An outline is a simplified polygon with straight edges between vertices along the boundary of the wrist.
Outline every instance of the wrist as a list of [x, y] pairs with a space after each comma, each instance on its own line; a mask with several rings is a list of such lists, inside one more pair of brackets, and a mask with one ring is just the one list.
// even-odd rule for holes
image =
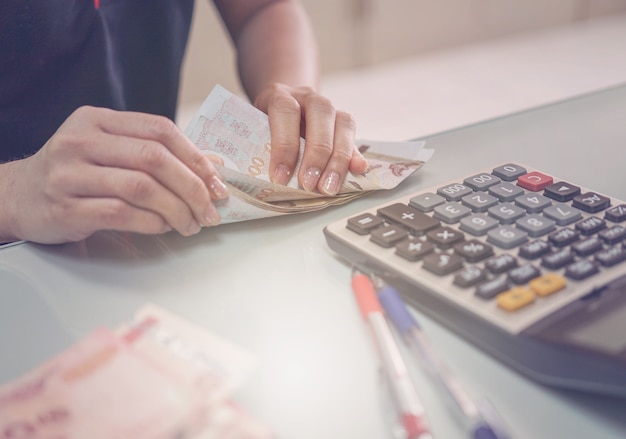
[[20, 240], [17, 217], [18, 201], [17, 190], [16, 186], [17, 182], [17, 176], [20, 175], [25, 160], [17, 160], [0, 164], [0, 243], [6, 243]]

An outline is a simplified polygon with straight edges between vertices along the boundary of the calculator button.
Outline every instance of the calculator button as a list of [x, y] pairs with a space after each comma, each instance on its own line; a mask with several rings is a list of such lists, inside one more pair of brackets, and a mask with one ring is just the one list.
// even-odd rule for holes
[[504, 253], [493, 257], [486, 261], [485, 266], [491, 273], [496, 274], [500, 274], [508, 271], [513, 268], [517, 266], [517, 262], [516, 258], [507, 253]]
[[436, 245], [441, 248], [444, 249], [450, 248], [451, 246], [460, 241], [464, 240], [464, 236], [462, 232], [457, 231], [454, 229], [447, 227], [441, 227], [427, 232], [426, 237]]
[[515, 164], [510, 163], [500, 166], [493, 169], [492, 173], [503, 180], [508, 182], [516, 180], [519, 177], [527, 173], [527, 170], [524, 168]]
[[526, 189], [533, 191], [538, 191], [542, 190], [553, 183], [553, 179], [552, 177], [542, 173], [534, 171], [527, 174], [523, 175], [518, 178], [518, 185]]
[[509, 278], [512, 283], [519, 285], [528, 283], [531, 280], [540, 276], [540, 271], [538, 268], [531, 264], [526, 263], [509, 271]]
[[605, 216], [606, 219], [613, 222], [621, 222], [626, 220], [626, 204], [622, 204], [609, 209], [606, 211]]
[[347, 220], [347, 228], [361, 235], [366, 235], [372, 230], [384, 224], [384, 220], [380, 217], [377, 216], [370, 213], [365, 213], [352, 218]]
[[439, 195], [432, 193], [425, 193], [416, 196], [410, 199], [409, 205], [418, 209], [423, 212], [428, 212], [432, 211], [434, 207], [444, 203], [446, 200], [445, 198]]
[[493, 279], [489, 280], [483, 282], [478, 285], [475, 291], [475, 295], [484, 299], [491, 299], [495, 297], [499, 294], [507, 290], [510, 286], [507, 275], [501, 275]]
[[505, 249], [509, 249], [519, 245], [527, 241], [527, 233], [518, 229], [508, 226], [501, 226], [488, 232], [487, 237], [488, 242]]
[[574, 261], [574, 254], [570, 248], [567, 247], [548, 254], [542, 258], [542, 265], [547, 268], [552, 269], [559, 269], [570, 263]]
[[476, 193], [469, 194], [462, 198], [461, 202], [475, 212], [485, 212], [489, 208], [497, 204], [498, 203], [498, 199], [490, 195], [485, 192], [474, 192]]
[[500, 178], [491, 174], [486, 173], [482, 173], [469, 177], [464, 180], [464, 183], [476, 191], [482, 191], [487, 190], [491, 186], [500, 182]]
[[439, 253], [432, 253], [422, 258], [424, 259], [423, 268], [437, 275], [443, 276], [462, 268], [463, 264], [461, 257], [455, 254]]
[[599, 233], [599, 235], [605, 243], [610, 245], [615, 244], [623, 240], [626, 236], [626, 229], [620, 225], [616, 225], [604, 230]]
[[471, 214], [471, 210], [467, 207], [460, 204], [456, 202], [450, 202], [436, 207], [435, 206], [434, 213], [434, 217], [445, 222], [450, 224], [458, 222], [462, 218]]
[[471, 240], [468, 241], [457, 243], [454, 247], [455, 252], [466, 259], [469, 262], [473, 263], [481, 260], [492, 255], [493, 253], [493, 248], [490, 246], [478, 240]]
[[563, 226], [568, 225], [582, 218], [582, 214], [580, 210], [569, 205], [564, 203], [556, 203], [544, 209], [543, 215], [555, 221], [559, 226]]
[[540, 212], [552, 204], [550, 199], [542, 195], [534, 193], [529, 193], [520, 196], [515, 199], [515, 203], [519, 206], [523, 208], [530, 213], [536, 213]]
[[464, 231], [472, 234], [476, 236], [480, 236], [485, 234], [489, 230], [497, 226], [499, 222], [495, 219], [482, 214], [473, 214], [475, 215], [468, 216], [461, 219], [459, 228]]
[[589, 217], [576, 223], [576, 229], [584, 235], [590, 235], [595, 233], [605, 228], [606, 224], [605, 220], [597, 217]]
[[546, 241], [540, 240], [535, 240], [522, 245], [519, 249], [519, 256], [528, 259], [535, 259], [540, 257], [551, 251], [551, 247]]
[[423, 241], [417, 238], [409, 238], [411, 239], [404, 240], [400, 242], [396, 245], [396, 253], [400, 256], [408, 260], [415, 261], [434, 250], [434, 244], [428, 241]]
[[524, 194], [524, 190], [518, 186], [508, 182], [501, 182], [501, 183], [491, 186], [488, 191], [490, 194], [496, 197], [503, 202], [508, 202], [512, 201], [517, 197]]
[[626, 258], [626, 249], [622, 246], [615, 246], [608, 249], [601, 251], [596, 254], [595, 259], [601, 264], [606, 267], [612, 266], [625, 260]]
[[582, 259], [567, 266], [565, 271], [565, 275], [569, 278], [576, 280], [582, 280], [591, 276], [599, 272], [598, 266], [594, 263], [586, 259]]
[[579, 232], [569, 228], [564, 228], [551, 233], [548, 237], [549, 242], [553, 245], [557, 247], [564, 247], [578, 240], [579, 238]]
[[610, 199], [608, 198], [593, 192], [589, 192], [576, 196], [573, 200], [573, 206], [589, 213], [595, 213], [610, 207]]
[[556, 273], [547, 273], [529, 282], [529, 288], [536, 294], [540, 296], [547, 296], [565, 288], [567, 284], [566, 279], [562, 276]]
[[553, 184], [546, 187], [544, 191], [544, 195], [557, 201], [564, 202], [569, 201], [581, 193], [580, 187], [571, 184], [566, 182], [558, 182]]
[[458, 201], [464, 196], [468, 194], [472, 193], [472, 189], [462, 184], [458, 183], [454, 183], [449, 185], [442, 187], [437, 190], [437, 194], [443, 197], [449, 201]]
[[496, 299], [496, 302], [500, 308], [510, 312], [515, 311], [534, 302], [535, 298], [535, 293], [532, 291], [524, 287], [515, 287], [498, 295]]
[[494, 206], [488, 210], [488, 214], [503, 224], [511, 224], [526, 214], [525, 210], [511, 203], [503, 203], [499, 205]]
[[378, 214], [392, 222], [402, 225], [407, 228], [416, 235], [422, 235], [427, 231], [437, 227], [440, 225], [439, 221], [423, 213], [416, 209], [401, 203], [396, 203], [379, 209], [378, 210]]
[[378, 228], [372, 231], [370, 235], [370, 240], [383, 247], [388, 248], [394, 246], [398, 242], [408, 237], [408, 233], [406, 229], [396, 225], [390, 225], [392, 226]]
[[474, 266], [470, 266], [460, 271], [454, 278], [453, 283], [458, 286], [462, 288], [467, 288], [471, 286], [475, 285], [485, 279], [487, 275], [486, 271], [478, 267]]
[[527, 232], [529, 236], [534, 237], [538, 237], [543, 235], [554, 230], [556, 226], [554, 221], [543, 216], [537, 214], [533, 214], [521, 218], [516, 221], [516, 225], [521, 229]]
[[579, 257], [585, 257], [590, 255], [602, 249], [602, 241], [598, 237], [594, 236], [574, 243], [571, 247]]

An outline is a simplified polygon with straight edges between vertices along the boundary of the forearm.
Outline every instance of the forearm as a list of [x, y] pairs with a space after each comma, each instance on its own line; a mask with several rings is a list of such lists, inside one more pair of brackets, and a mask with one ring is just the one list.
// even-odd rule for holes
[[319, 67], [319, 54], [313, 30], [306, 14], [299, 3], [295, 1], [274, 1], [257, 8], [241, 26], [228, 26], [237, 49], [238, 56], [237, 61], [240, 76], [244, 89], [252, 101], [264, 88], [273, 83], [280, 83], [292, 86], [304, 86], [317, 87]]

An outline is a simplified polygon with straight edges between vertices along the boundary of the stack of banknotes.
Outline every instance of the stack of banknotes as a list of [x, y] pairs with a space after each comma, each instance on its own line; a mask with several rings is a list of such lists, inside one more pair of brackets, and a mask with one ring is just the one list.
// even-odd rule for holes
[[244, 383], [256, 364], [255, 358], [240, 348], [164, 310], [148, 304], [137, 312], [133, 321], [114, 329], [98, 329], [37, 369], [0, 388], [0, 439], [218, 439], [268, 439], [274, 437], [270, 429], [229, 400], [230, 395]]
[[[425, 147], [425, 141], [390, 142], [357, 140], [357, 147], [367, 159], [369, 165], [367, 171], [361, 175], [348, 174], [337, 196], [330, 197], [301, 189], [295, 176], [287, 185], [272, 184], [269, 177], [269, 166], [271, 147], [271, 136], [268, 116], [238, 96], [217, 84], [193, 117], [185, 133], [198, 148], [207, 154], [218, 155], [225, 163], [217, 168], [230, 190], [230, 197], [218, 206], [222, 219], [222, 224], [287, 214], [312, 211], [347, 202], [375, 190], [392, 189], [427, 162], [433, 154], [433, 150]], [[304, 139], [301, 139], [300, 159], [304, 150]]]

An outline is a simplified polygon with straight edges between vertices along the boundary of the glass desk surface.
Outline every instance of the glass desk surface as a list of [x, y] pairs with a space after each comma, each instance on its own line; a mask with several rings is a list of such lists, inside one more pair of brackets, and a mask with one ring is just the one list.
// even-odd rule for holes
[[[226, 225], [201, 231], [196, 237], [184, 238], [172, 233], [157, 237], [101, 232], [82, 242], [51, 246], [24, 243], [0, 249], [0, 384], [21, 375], [101, 325], [114, 326], [129, 319], [140, 305], [151, 301], [252, 352], [259, 360], [259, 367], [233, 399], [274, 430], [280, 438], [349, 438], [376, 439], [390, 437], [381, 408], [376, 355], [350, 289], [350, 267], [337, 258], [324, 242], [323, 226], [384, 202], [491, 165], [517, 161], [612, 196], [626, 200], [626, 123], [626, 85], [435, 135], [425, 139], [436, 154], [425, 166], [393, 191], [372, 194], [348, 204], [318, 212]], [[626, 434], [626, 401], [546, 388], [519, 375], [424, 316], [420, 319], [435, 348], [472, 394], [484, 395], [495, 405], [516, 438], [623, 438]], [[420, 388], [435, 438], [464, 438], [441, 397], [419, 368], [410, 370]]]

